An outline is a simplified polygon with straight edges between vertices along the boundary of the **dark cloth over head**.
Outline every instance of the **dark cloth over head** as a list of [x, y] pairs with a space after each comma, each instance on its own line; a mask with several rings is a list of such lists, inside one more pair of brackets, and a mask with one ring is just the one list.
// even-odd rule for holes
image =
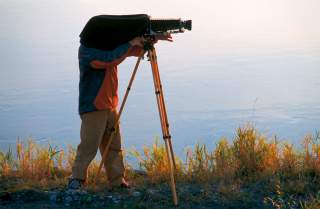
[[112, 50], [121, 45], [128, 42], [134, 38], [134, 37], [141, 36], [146, 33], [149, 29], [150, 23], [150, 19], [148, 15], [144, 14], [136, 14], [134, 15], [100, 15], [92, 17], [87, 23], [82, 31], [80, 35], [80, 42], [86, 47], [90, 48], [94, 48], [102, 50]]

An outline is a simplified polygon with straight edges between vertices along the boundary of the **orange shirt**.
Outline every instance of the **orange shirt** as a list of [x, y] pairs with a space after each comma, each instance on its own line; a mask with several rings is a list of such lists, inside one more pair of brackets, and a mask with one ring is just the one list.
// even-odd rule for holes
[[105, 75], [103, 83], [99, 90], [98, 94], [94, 102], [95, 107], [99, 110], [109, 109], [113, 109], [117, 108], [118, 102], [119, 101], [118, 94], [118, 70], [117, 66], [127, 57], [131, 56], [135, 56], [139, 57], [143, 52], [143, 48], [136, 46], [134, 46], [129, 48], [127, 52], [121, 57], [111, 62], [105, 62], [97, 60], [93, 60], [90, 64], [92, 68], [96, 69], [105, 70]]

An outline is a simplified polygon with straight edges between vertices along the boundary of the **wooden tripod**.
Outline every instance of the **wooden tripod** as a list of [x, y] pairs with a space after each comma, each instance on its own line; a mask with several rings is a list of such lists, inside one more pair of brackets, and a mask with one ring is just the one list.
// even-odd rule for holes
[[[162, 87], [157, 61], [156, 51], [152, 43], [146, 45], [145, 48], [147, 51], [151, 66], [152, 70], [155, 91], [160, 119], [161, 126], [162, 130], [163, 138], [165, 142], [166, 153], [170, 171], [170, 181], [174, 205], [178, 205], [178, 200], [176, 190], [175, 180], [175, 176], [174, 172], [176, 168], [176, 165], [172, 146], [171, 137], [169, 130], [169, 124], [165, 105]], [[115, 131], [118, 126], [115, 125], [118, 124], [130, 90], [137, 71], [138, 67], [143, 56], [144, 52], [139, 57], [137, 61], [130, 80], [124, 97], [121, 106], [114, 126], [110, 135], [100, 163], [98, 171], [94, 181], [94, 186], [98, 180], [103, 164], [104, 160], [108, 154], [109, 150]]]

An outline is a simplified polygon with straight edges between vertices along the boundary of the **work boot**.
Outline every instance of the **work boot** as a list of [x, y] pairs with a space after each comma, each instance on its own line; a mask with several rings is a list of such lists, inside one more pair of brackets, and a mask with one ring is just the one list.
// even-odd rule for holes
[[70, 178], [69, 180], [67, 189], [70, 190], [77, 190], [81, 189], [82, 185], [83, 187], [84, 181], [85, 180], [82, 180], [74, 178]]
[[120, 183], [120, 188], [130, 188], [130, 184], [126, 181], [123, 179], [121, 185]]
[[121, 181], [116, 183], [117, 182], [109, 183], [108, 189], [109, 187], [109, 190], [112, 190], [117, 188], [128, 189], [130, 188], [130, 184], [124, 179], [122, 177]]

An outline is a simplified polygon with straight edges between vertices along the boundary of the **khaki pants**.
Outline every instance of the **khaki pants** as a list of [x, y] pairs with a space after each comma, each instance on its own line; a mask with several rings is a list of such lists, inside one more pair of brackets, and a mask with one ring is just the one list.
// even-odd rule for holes
[[[115, 123], [117, 112], [116, 110], [102, 110], [100, 111], [96, 111], [83, 114], [80, 116], [82, 121], [81, 125], [81, 129], [80, 133], [81, 141], [77, 148], [76, 156], [72, 170], [72, 178], [77, 178], [85, 181], [87, 173], [87, 169], [90, 163], [96, 155], [98, 149], [99, 147], [101, 156], [107, 144], [108, 137], [111, 133], [111, 129]], [[109, 152], [104, 163], [109, 182], [113, 185], [118, 185], [122, 182], [124, 175], [125, 168], [124, 167], [122, 152], [121, 147], [121, 139], [120, 130], [118, 126], [118, 131], [115, 132], [113, 138], [112, 142], [110, 146]]]

